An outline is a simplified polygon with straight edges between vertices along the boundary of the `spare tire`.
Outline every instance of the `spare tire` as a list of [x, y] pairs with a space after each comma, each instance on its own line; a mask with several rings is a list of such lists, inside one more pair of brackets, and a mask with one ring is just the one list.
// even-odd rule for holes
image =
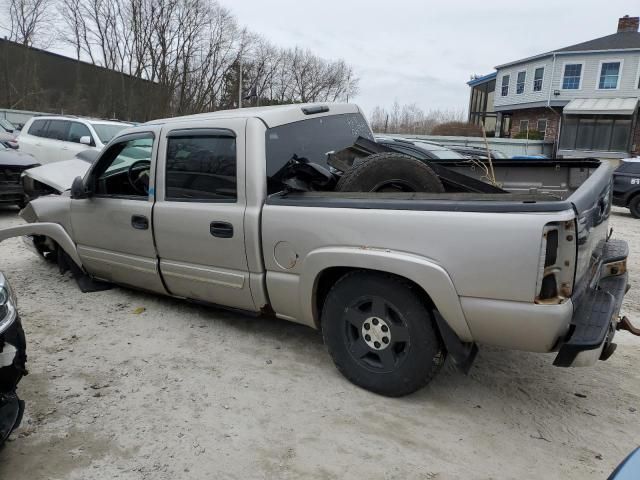
[[407, 155], [396, 153], [379, 153], [356, 161], [349, 170], [344, 173], [336, 186], [336, 191], [343, 192], [427, 192], [440, 193], [444, 192], [444, 188], [440, 180], [430, 167], [423, 162]]

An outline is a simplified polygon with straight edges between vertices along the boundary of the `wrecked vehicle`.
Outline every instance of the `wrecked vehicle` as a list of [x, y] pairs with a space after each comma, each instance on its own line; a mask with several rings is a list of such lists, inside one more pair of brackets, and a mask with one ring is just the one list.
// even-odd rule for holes
[[21, 176], [24, 171], [28, 169], [39, 165], [32, 156], [13, 149], [8, 148], [0, 144], [0, 203], [5, 204], [15, 204], [22, 208], [26, 203], [25, 194], [21, 182]]
[[0, 447], [13, 431], [20, 425], [25, 406], [24, 401], [18, 397], [16, 389], [21, 378], [27, 373], [26, 366], [26, 344], [24, 332], [17, 311], [17, 303], [16, 298], [5, 276], [0, 272]]
[[100, 152], [95, 150], [87, 150], [77, 153], [74, 158], [53, 163], [46, 164], [25, 170], [21, 176], [21, 182], [26, 200], [30, 201], [42, 195], [55, 194], [60, 194], [70, 189], [73, 181], [78, 176], [84, 176], [92, 164], [98, 157]]
[[386, 396], [406, 395], [429, 383], [449, 355], [464, 372], [470, 368], [480, 343], [536, 352], [557, 352], [555, 366], [588, 366], [613, 354], [615, 329], [634, 329], [618, 312], [628, 285], [626, 242], [611, 239], [607, 228], [611, 205], [611, 169], [597, 160], [485, 163], [469, 160], [423, 161], [377, 143], [358, 107], [352, 104], [310, 104], [233, 110], [154, 121], [122, 132], [109, 143], [84, 176], [75, 179], [69, 192], [34, 199], [20, 214], [29, 223], [0, 230], [0, 239], [29, 235], [39, 253], [73, 273], [83, 291], [104, 289], [112, 282], [162, 294], [277, 317], [319, 329], [338, 370], [356, 385]]

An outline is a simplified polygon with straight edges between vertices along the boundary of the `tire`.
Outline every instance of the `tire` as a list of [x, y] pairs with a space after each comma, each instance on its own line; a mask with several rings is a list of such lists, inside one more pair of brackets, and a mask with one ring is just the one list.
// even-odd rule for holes
[[[328, 294], [322, 310], [321, 323], [324, 341], [337, 368], [349, 381], [362, 388], [384, 396], [398, 397], [410, 394], [425, 386], [435, 375], [444, 362], [445, 353], [429, 308], [407, 282], [387, 274], [364, 271], [355, 271], [344, 276], [334, 285]], [[367, 340], [365, 331], [372, 333]]]
[[631, 215], [635, 218], [640, 218], [640, 194], [639, 194], [635, 196], [634, 196], [629, 203], [628, 208], [630, 209]]
[[444, 188], [440, 180], [430, 167], [423, 162], [409, 156], [397, 153], [383, 153], [372, 155], [354, 163], [350, 169], [343, 174], [336, 186], [336, 191], [345, 192], [366, 192], [381, 191], [427, 192], [440, 193], [444, 192]]

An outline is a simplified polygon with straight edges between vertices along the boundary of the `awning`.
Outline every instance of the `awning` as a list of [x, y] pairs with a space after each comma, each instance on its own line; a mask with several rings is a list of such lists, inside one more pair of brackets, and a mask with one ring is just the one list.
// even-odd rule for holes
[[570, 101], [563, 109], [564, 114], [578, 115], [579, 114], [590, 114], [629, 115], [633, 115], [638, 103], [638, 97], [634, 98], [621, 98], [575, 99]]

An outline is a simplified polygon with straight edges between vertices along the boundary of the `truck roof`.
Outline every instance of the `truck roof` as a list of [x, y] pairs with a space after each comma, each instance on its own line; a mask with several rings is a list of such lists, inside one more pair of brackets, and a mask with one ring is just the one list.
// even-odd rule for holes
[[148, 125], [157, 125], [171, 122], [187, 120], [210, 120], [224, 118], [259, 118], [270, 128], [307, 119], [313, 117], [341, 114], [356, 113], [361, 113], [359, 108], [356, 104], [324, 102], [326, 103], [314, 103], [294, 104], [224, 110], [178, 117], [159, 119], [145, 123]]

